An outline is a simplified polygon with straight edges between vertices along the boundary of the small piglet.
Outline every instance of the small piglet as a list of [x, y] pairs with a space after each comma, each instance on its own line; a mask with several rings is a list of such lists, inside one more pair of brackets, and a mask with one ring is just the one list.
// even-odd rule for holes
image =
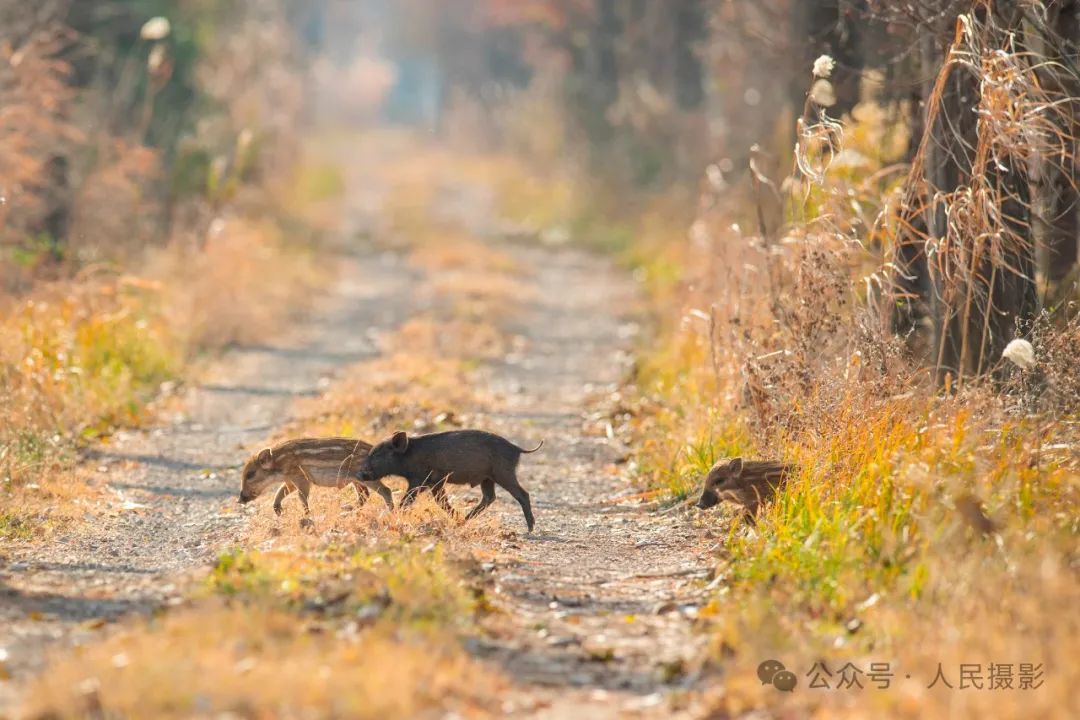
[[305, 512], [309, 513], [308, 498], [312, 485], [340, 488], [352, 483], [361, 506], [368, 498], [371, 490], [377, 491], [392, 511], [394, 506], [391, 491], [380, 482], [359, 479], [357, 471], [371, 447], [368, 443], [352, 438], [331, 437], [327, 438], [305, 438], [292, 440], [264, 449], [247, 460], [242, 473], [242, 487], [238, 502], [245, 503], [252, 501], [274, 483], [281, 483], [274, 498], [273, 509], [279, 516], [282, 511], [281, 503], [285, 497], [294, 492], [298, 494]]
[[705, 479], [703, 490], [697, 505], [701, 509], [708, 509], [723, 501], [729, 501], [742, 506], [748, 519], [753, 520], [761, 504], [774, 496], [777, 489], [796, 468], [794, 465], [777, 462], [759, 461], [744, 461], [741, 457], [728, 460], [721, 460], [714, 464]]
[[408, 490], [401, 507], [409, 506], [421, 490], [429, 489], [441, 507], [453, 514], [444, 490], [445, 483], [481, 486], [482, 500], [467, 514], [466, 519], [474, 518], [494, 501], [496, 484], [506, 490], [521, 506], [530, 532], [534, 528], [534, 522], [529, 495], [517, 481], [516, 470], [521, 454], [534, 452], [542, 447], [543, 441], [531, 450], [526, 450], [495, 434], [478, 430], [459, 430], [411, 437], [402, 431], [373, 447], [363, 462], [358, 475], [361, 481], [374, 482], [388, 476], [399, 476], [408, 480]]

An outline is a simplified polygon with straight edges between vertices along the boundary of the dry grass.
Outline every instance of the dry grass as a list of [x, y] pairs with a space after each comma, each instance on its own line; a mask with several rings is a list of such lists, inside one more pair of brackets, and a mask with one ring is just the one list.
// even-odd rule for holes
[[333, 277], [319, 261], [315, 248], [289, 245], [280, 227], [272, 222], [234, 219], [225, 222], [208, 241], [202, 253], [192, 257], [190, 249], [174, 248], [165, 251], [151, 262], [150, 272], [162, 278], [168, 289], [168, 301], [162, 312], [165, 319], [188, 351], [218, 350], [231, 344], [257, 341], [279, 331], [282, 325], [302, 310], [315, 292]]
[[[294, 615], [279, 611], [219, 603], [177, 611], [148, 628], [117, 633], [107, 641], [81, 653], [81, 657], [56, 664], [32, 691], [25, 713], [30, 718], [84, 717], [98, 715], [129, 717], [148, 716], [174, 718], [236, 716], [257, 718], [318, 716], [367, 718], [418, 717], [452, 710], [467, 718], [491, 715], [480, 696], [488, 690], [473, 682], [482, 669], [436, 637], [411, 636], [388, 625], [360, 632], [332, 631], [303, 626]], [[228, 640], [207, 644], [207, 628], [229, 628]], [[498, 682], [489, 676], [484, 683]]]
[[[429, 319], [413, 319], [383, 343], [386, 354], [354, 366], [320, 398], [299, 402], [297, 412], [299, 419], [286, 428], [290, 435], [355, 435], [373, 442], [401, 428], [421, 432], [461, 425], [471, 410], [479, 408], [484, 399], [476, 394], [472, 377], [477, 361], [502, 344], [502, 337], [491, 326], [476, 326], [460, 322], [451, 325], [441, 324]], [[474, 350], [484, 355], [461, 355]]]
[[[986, 717], [1073, 717], [1078, 709], [1069, 689], [1077, 683], [1075, 606], [1080, 590], [1075, 572], [1080, 432], [1076, 420], [1075, 365], [1064, 359], [1080, 334], [1078, 320], [1045, 320], [1042, 334], [1033, 336], [1039, 368], [998, 385], [974, 382], [955, 394], [938, 396], [931, 375], [914, 365], [871, 307], [877, 288], [865, 279], [879, 268], [888, 251], [867, 239], [868, 232], [898, 178], [864, 108], [864, 124], [847, 128], [845, 152], [861, 158], [857, 166], [825, 167], [819, 183], [791, 184], [785, 229], [768, 238], [739, 228], [756, 228], [753, 203], [734, 192], [704, 199], [698, 220], [687, 234], [655, 217], [645, 219], [635, 254], [660, 319], [659, 340], [641, 354], [637, 396], [625, 404], [619, 419], [635, 428], [639, 439], [636, 462], [644, 482], [682, 497], [694, 492], [714, 459], [737, 455], [798, 463], [802, 470], [751, 528], [729, 510], [697, 518], [725, 536], [715, 570], [724, 582], [703, 614], [702, 629], [713, 638], [712, 662], [724, 671], [724, 687], [709, 693], [714, 714], [735, 717], [756, 710], [783, 717]], [[961, 663], [980, 664], [984, 683], [989, 664], [1042, 665], [1044, 686], [1037, 690], [928, 690], [939, 663], [957, 689]], [[877, 690], [863, 675], [864, 690], [810, 690], [807, 671], [823, 660], [834, 672], [850, 661], [867, 673], [871, 663], [889, 662], [896, 676], [889, 690]], [[775, 656], [796, 672], [800, 685], [791, 696], [760, 684], [757, 663]]]
[[14, 47], [6, 32], [0, 39], [0, 87], [4, 88], [5, 102], [0, 118], [0, 249], [22, 262], [5, 262], [0, 268], [0, 287], [25, 281], [28, 274], [24, 266], [36, 264], [38, 254], [55, 254], [58, 239], [41, 232], [44, 220], [56, 204], [51, 183], [58, 167], [56, 159], [81, 137], [80, 130], [70, 122], [70, 110], [77, 96], [69, 84], [73, 69], [70, 63], [61, 59], [72, 38], [70, 32], [52, 22], [45, 22], [43, 27]]
[[501, 359], [509, 350], [514, 341], [500, 328], [488, 322], [453, 317], [441, 319], [425, 314], [408, 320], [387, 342], [387, 346], [397, 352], [405, 352], [418, 349], [421, 353], [444, 358], [454, 358], [472, 366], [476, 361]]
[[522, 272], [522, 269], [512, 256], [478, 240], [460, 229], [445, 228], [432, 238], [432, 231], [426, 232], [427, 238], [419, 238], [420, 244], [414, 248], [410, 255], [410, 263], [433, 274], [455, 271], [470, 273], [499, 273], [514, 274]]
[[[309, 412], [308, 419], [300, 421], [305, 433], [379, 436], [406, 425], [414, 431], [435, 427], [440, 416], [453, 412], [471, 398], [467, 373], [460, 362], [405, 352], [371, 361], [353, 370], [322, 401], [310, 401], [301, 405], [300, 413]], [[289, 432], [300, 430], [294, 426]]]
[[[468, 627], [482, 597], [476, 596], [438, 548], [397, 538], [374, 547], [342, 542], [338, 528], [328, 528], [322, 540], [299, 534], [261, 543], [270, 549], [223, 555], [194, 600], [158, 619], [123, 627], [103, 641], [56, 660], [30, 689], [24, 711], [27, 717], [80, 717], [89, 714], [168, 717], [215, 716], [228, 712], [248, 717], [329, 716], [376, 718], [416, 716], [453, 711], [467, 717], [490, 715], [489, 696], [502, 682], [479, 667], [457, 648], [457, 633]], [[215, 642], [207, 644], [207, 628], [213, 628]], [[483, 686], [475, 681], [483, 673]]]
[[410, 257], [411, 264], [428, 272], [432, 289], [439, 295], [445, 310], [440, 316], [449, 319], [462, 319], [473, 324], [486, 324], [513, 314], [536, 296], [527, 280], [528, 274], [510, 255], [476, 239], [456, 225], [443, 222], [424, 228], [414, 221], [409, 243], [413, 247]]
[[254, 340], [275, 329], [283, 316], [303, 306], [303, 299], [322, 278], [309, 251], [288, 248], [271, 224], [233, 220], [226, 224], [200, 255], [181, 248], [165, 249], [149, 261], [142, 275], [120, 275], [105, 268], [88, 268], [75, 281], [38, 286], [30, 296], [6, 299], [0, 331], [8, 340], [0, 350], [0, 484], [11, 526], [32, 527], [37, 535], [61, 521], [82, 515], [86, 509], [71, 503], [93, 492], [66, 471], [78, 443], [108, 435], [116, 426], [129, 426], [143, 421], [148, 403], [165, 383], [179, 379], [199, 353], [221, 349], [230, 343]]

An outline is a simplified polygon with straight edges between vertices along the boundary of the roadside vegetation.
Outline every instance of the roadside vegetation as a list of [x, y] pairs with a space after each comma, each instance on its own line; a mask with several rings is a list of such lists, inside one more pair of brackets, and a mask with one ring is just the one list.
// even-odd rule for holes
[[[200, 360], [230, 345], [261, 340], [284, 317], [302, 310], [317, 287], [332, 275], [319, 260], [320, 223], [333, 223], [341, 193], [338, 168], [298, 145], [298, 71], [286, 61], [291, 46], [280, 15], [268, 14], [253, 24], [243, 11], [211, 19], [194, 8], [167, 19], [127, 9], [108, 23], [49, 4], [34, 23], [16, 13], [0, 34], [5, 97], [0, 162], [5, 176], [0, 188], [0, 481], [0, 540], [33, 540], [95, 512], [104, 500], [91, 474], [73, 469], [80, 448], [89, 442], [106, 442], [115, 429], [137, 425], [152, 415], [152, 402], [165, 403], [197, 369]], [[231, 66], [225, 36], [238, 45], [264, 43], [266, 67]], [[72, 52], [86, 53], [81, 66], [68, 59]], [[195, 98], [214, 109], [194, 113]], [[228, 65], [208, 82], [211, 68]]]

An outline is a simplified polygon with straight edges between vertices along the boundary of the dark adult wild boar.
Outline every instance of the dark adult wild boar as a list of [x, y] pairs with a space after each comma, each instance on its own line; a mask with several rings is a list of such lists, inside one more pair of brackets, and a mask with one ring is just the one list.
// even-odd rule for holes
[[777, 489], [796, 468], [792, 465], [778, 462], [758, 461], [744, 461], [740, 458], [719, 461], [713, 465], [705, 479], [704, 485], [697, 507], [701, 509], [708, 509], [723, 501], [730, 501], [742, 506], [748, 519], [753, 520], [761, 504], [774, 496]]
[[521, 454], [534, 452], [542, 447], [543, 441], [530, 451], [520, 448], [503, 437], [481, 430], [460, 430], [410, 437], [402, 431], [373, 447], [362, 464], [358, 476], [361, 481], [374, 482], [388, 476], [399, 476], [408, 480], [408, 491], [401, 504], [403, 508], [412, 503], [418, 493], [425, 488], [431, 490], [437, 502], [448, 512], [453, 513], [442, 487], [447, 483], [482, 487], [482, 500], [467, 514], [466, 519], [474, 518], [494, 501], [496, 484], [506, 490], [521, 505], [529, 530], [533, 530], [534, 522], [529, 495], [517, 481], [516, 470]]

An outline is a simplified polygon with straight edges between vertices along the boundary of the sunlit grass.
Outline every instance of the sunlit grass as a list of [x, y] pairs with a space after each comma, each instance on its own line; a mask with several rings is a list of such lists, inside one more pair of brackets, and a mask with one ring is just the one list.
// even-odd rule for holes
[[[57, 663], [31, 687], [24, 711], [28, 717], [145, 716], [181, 718], [230, 714], [255, 717], [327, 715], [362, 718], [408, 717], [452, 708], [466, 715], [490, 715], [486, 694], [501, 683], [442, 638], [398, 629], [390, 622], [357, 631], [350, 625], [331, 627], [270, 608], [237, 606], [229, 603], [208, 603], [189, 609], [180, 609], [145, 627], [125, 629], [76, 656]], [[208, 643], [207, 628], [229, 628], [228, 636]], [[474, 681], [482, 674], [486, 681], [480, 686]]]
[[33, 528], [27, 519], [9, 511], [2, 511], [0, 514], [0, 540], [28, 540], [32, 538], [34, 534]]
[[222, 555], [206, 580], [206, 592], [250, 604], [260, 604], [295, 613], [315, 612], [323, 617], [349, 618], [364, 613], [373, 614], [401, 626], [423, 628], [467, 625], [473, 617], [472, 596], [464, 582], [449, 566], [442, 549], [406, 541], [377, 549], [367, 547], [351, 547], [334, 543], [286, 543], [267, 551], [246, 551], [241, 549]]
[[272, 224], [233, 220], [197, 255], [178, 247], [163, 250], [148, 261], [144, 276], [101, 274], [61, 285], [40, 287], [27, 298], [6, 300], [0, 332], [7, 340], [0, 349], [0, 494], [8, 508], [22, 518], [20, 527], [31, 527], [40, 535], [57, 522], [83, 515], [88, 508], [68, 508], [59, 489], [67, 483], [81, 485], [88, 495], [94, 491], [68, 472], [75, 448], [83, 442], [108, 436], [115, 428], [136, 425], [145, 420], [147, 403], [157, 396], [164, 382], [180, 380], [201, 354], [222, 349], [231, 343], [255, 341], [279, 325], [322, 276], [310, 252], [285, 245]]
[[[1078, 427], [1070, 418], [1018, 414], [1015, 400], [983, 385], [942, 397], [880, 340], [877, 348], [858, 343], [859, 322], [846, 294], [827, 299], [841, 273], [861, 303], [859, 280], [875, 260], [861, 247], [836, 251], [835, 239], [798, 228], [767, 253], [730, 224], [744, 205], [704, 218], [701, 227], [687, 234], [644, 219], [631, 258], [644, 282], [659, 334], [639, 351], [635, 455], [642, 481], [679, 499], [697, 490], [712, 459], [737, 456], [791, 462], [799, 468], [751, 526], [730, 510], [695, 514], [695, 522], [721, 531], [715, 595], [703, 612], [702, 628], [713, 641], [711, 660], [725, 669], [725, 689], [710, 694], [714, 712], [736, 716], [762, 706], [793, 717], [1067, 715], [1068, 702], [1061, 690], [956, 697], [926, 690], [939, 661], [956, 672], [961, 662], [1061, 663], [1062, 676], [1076, 677], [1066, 666], [1077, 648], [1074, 631], [1053, 623], [1076, 600], [1080, 584], [1066, 569], [1077, 539]], [[843, 168], [811, 191], [789, 221], [828, 216], [830, 232], [854, 234], [880, 207], [882, 187], [866, 182], [884, 160], [870, 146], [875, 134], [857, 131], [849, 135], [866, 164]], [[892, 693], [806, 693], [804, 673], [821, 658], [835, 663], [887, 660], [904, 669]], [[759, 661], [774, 656], [797, 668], [801, 686], [791, 697], [761, 684], [754, 674]], [[830, 314], [839, 319], [830, 336], [807, 342]]]

